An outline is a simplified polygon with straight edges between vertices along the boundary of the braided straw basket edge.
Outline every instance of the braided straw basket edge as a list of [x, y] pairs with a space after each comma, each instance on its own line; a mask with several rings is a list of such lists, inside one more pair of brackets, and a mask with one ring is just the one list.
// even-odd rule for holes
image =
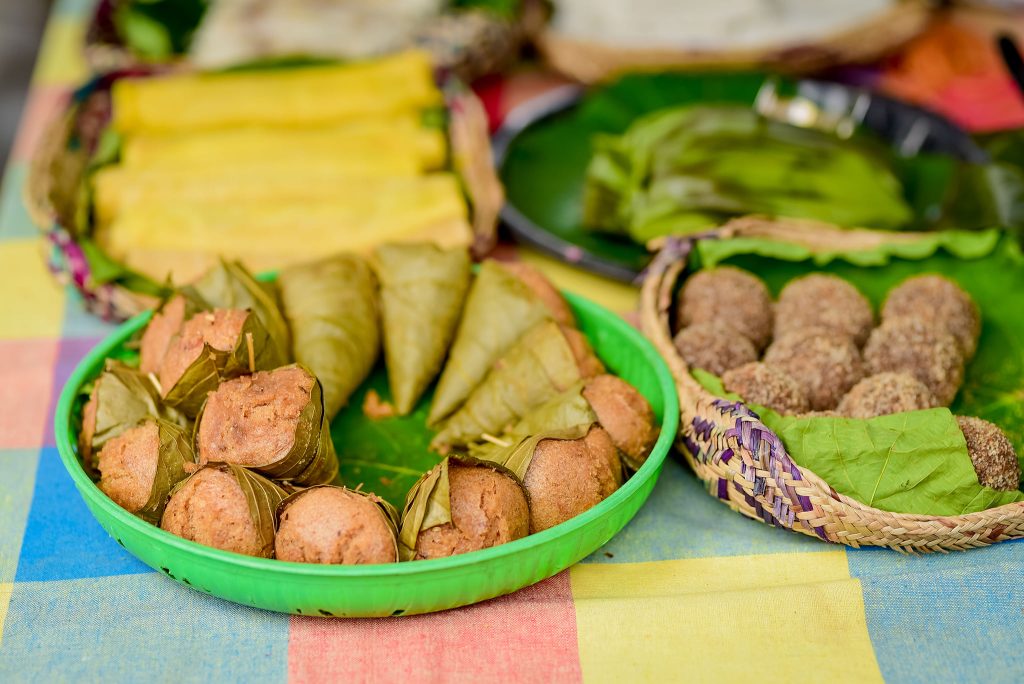
[[922, 234], [861, 230], [844, 230], [814, 222], [747, 218], [736, 219], [705, 235], [686, 240], [667, 239], [647, 271], [641, 294], [641, 318], [643, 331], [664, 358], [676, 382], [681, 414], [677, 448], [711, 494], [746, 517], [831, 542], [854, 546], [879, 546], [912, 553], [964, 550], [1024, 536], [1024, 501], [965, 515], [949, 517], [894, 513], [873, 508], [836, 492], [815, 473], [794, 463], [781, 441], [745, 404], [714, 396], [693, 379], [686, 364], [672, 343], [670, 313], [677, 284], [685, 275], [687, 261], [695, 239], [757, 237], [797, 243], [814, 252], [866, 249], [894, 241], [916, 242]]

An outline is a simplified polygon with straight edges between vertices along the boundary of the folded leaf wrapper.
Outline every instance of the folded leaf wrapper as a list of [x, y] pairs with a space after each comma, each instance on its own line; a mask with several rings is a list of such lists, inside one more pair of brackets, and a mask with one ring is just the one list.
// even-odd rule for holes
[[551, 312], [527, 285], [494, 261], [485, 261], [469, 291], [465, 307], [447, 363], [441, 375], [428, 418], [428, 424], [435, 425], [459, 408], [473, 390], [484, 378], [495, 362], [513, 346], [521, 336], [540, 322], [551, 317]]
[[79, 449], [84, 465], [90, 470], [95, 470], [95, 457], [107, 442], [147, 418], [163, 418], [182, 427], [189, 427], [189, 421], [182, 413], [161, 403], [158, 388], [152, 377], [115, 360], [108, 359], [105, 363], [104, 371], [93, 384], [92, 392], [83, 412], [83, 429], [80, 434]]
[[469, 253], [464, 249], [442, 250], [430, 244], [384, 245], [375, 251], [376, 274], [380, 283], [381, 317], [385, 356], [392, 399], [398, 415], [407, 415], [413, 408], [426, 388], [439, 372], [456, 330], [471, 278]]
[[474, 457], [460, 454], [447, 457], [430, 470], [426, 472], [408, 493], [402, 514], [399, 535], [399, 560], [404, 561], [415, 560], [417, 540], [422, 531], [452, 522], [449, 474], [449, 464], [453, 461], [460, 465], [469, 466], [483, 466], [504, 471], [509, 475], [522, 487], [521, 480], [500, 463], [478, 459]]
[[286, 363], [286, 356], [279, 349], [258, 317], [250, 312], [246, 318], [233, 348], [229, 351], [216, 350], [207, 343], [197, 359], [193, 361], [174, 385], [167, 389], [163, 400], [165, 404], [178, 410], [190, 417], [198, 414], [209, 392], [215, 390], [221, 381], [260, 370], [270, 370]]
[[498, 464], [514, 474], [520, 480], [524, 480], [532, 462], [535, 451], [540, 442], [547, 439], [566, 440], [573, 440], [585, 437], [589, 431], [592, 423], [586, 423], [567, 427], [563, 426], [551, 428], [532, 434], [518, 437], [514, 441], [496, 440], [495, 443], [480, 445], [472, 450], [472, 456], [482, 461]]
[[[345, 487], [346, 492], [358, 495], [368, 499], [376, 506], [384, 520], [394, 539], [396, 556], [399, 557], [398, 531], [400, 523], [400, 514], [392, 504], [370, 492], [365, 492], [359, 489], [352, 489]], [[338, 487], [335, 485], [323, 484], [299, 489], [293, 492], [279, 503], [275, 512], [275, 530], [278, 529], [281, 517], [287, 507], [300, 495], [311, 490], [324, 487]]]
[[341, 255], [313, 263], [291, 267], [282, 271], [278, 280], [286, 317], [290, 323], [293, 337], [293, 353], [296, 361], [310, 369], [323, 385], [326, 421], [330, 421], [372, 370], [380, 349], [377, 294], [374, 275], [366, 261], [355, 255]]
[[175, 423], [157, 419], [159, 439], [159, 457], [150, 496], [144, 507], [135, 512], [137, 516], [155, 525], [159, 524], [171, 492], [174, 487], [188, 477], [188, 467], [194, 464], [195, 460], [188, 431]]
[[[524, 414], [570, 388], [585, 376], [567, 335], [579, 331], [563, 330], [556, 322], [548, 321], [539, 324], [524, 335], [494, 366], [484, 379], [473, 391], [462, 406], [448, 421], [432, 442], [432, 447], [443, 452], [449, 447], [464, 445], [478, 439], [484, 434], [496, 434], [507, 430]], [[590, 349], [584, 352], [592, 356]]]

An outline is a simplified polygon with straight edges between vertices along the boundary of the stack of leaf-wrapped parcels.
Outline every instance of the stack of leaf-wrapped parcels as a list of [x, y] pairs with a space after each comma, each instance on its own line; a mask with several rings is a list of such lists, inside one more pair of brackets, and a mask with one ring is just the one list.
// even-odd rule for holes
[[[468, 250], [420, 243], [382, 245], [367, 259], [351, 253], [283, 269], [275, 281], [258, 282], [237, 262], [222, 262], [162, 302], [137, 341], [137, 359], [111, 360], [84, 392], [79, 453], [103, 492], [123, 508], [188, 540], [243, 554], [314, 563], [377, 563], [443, 557], [489, 547], [550, 528], [594, 506], [615, 491], [646, 459], [659, 434], [650, 405], [632, 386], [605, 371], [560, 293], [538, 272], [525, 264], [484, 261], [474, 275]], [[374, 370], [382, 349], [385, 372]], [[364, 484], [386, 493], [383, 498], [363, 489]]]
[[157, 282], [190, 282], [216, 262], [217, 255], [229, 255], [253, 271], [266, 270], [342, 251], [366, 252], [385, 241], [429, 241], [444, 247], [469, 246], [473, 236], [460, 180], [452, 171], [443, 100], [428, 55], [414, 51], [360, 62], [205, 73], [184, 73], [115, 80], [111, 95], [111, 122], [101, 141], [87, 187], [92, 194], [92, 239], [114, 261]]

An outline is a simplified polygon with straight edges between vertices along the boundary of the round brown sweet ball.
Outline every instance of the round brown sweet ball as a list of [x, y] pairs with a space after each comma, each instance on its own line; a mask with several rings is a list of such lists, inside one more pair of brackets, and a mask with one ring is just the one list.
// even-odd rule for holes
[[148, 421], [124, 432], [106, 443], [100, 451], [97, 459], [100, 476], [98, 487], [117, 504], [130, 512], [135, 513], [144, 508], [151, 496], [160, 456], [159, 427], [155, 421]]
[[773, 327], [771, 294], [765, 284], [753, 274], [738, 268], [726, 266], [700, 271], [688, 278], [679, 296], [677, 319], [682, 327], [717, 321], [727, 323], [753, 343], [757, 350], [763, 349], [771, 339]]
[[901, 318], [917, 318], [930, 325], [943, 329], [955, 338], [966, 359], [972, 358], [976, 351], [981, 324], [980, 314], [977, 306], [970, 296], [954, 282], [942, 276], [933, 274], [912, 277], [904, 281], [890, 292], [882, 308], [882, 321]]
[[1021, 476], [1021, 471], [1018, 459], [1012, 444], [1000, 428], [992, 423], [976, 417], [957, 416], [957, 421], [967, 443], [967, 448], [980, 484], [997, 490], [1012, 491], [1018, 489]]
[[847, 417], [865, 419], [879, 416], [938, 407], [939, 403], [929, 389], [910, 373], [883, 372], [866, 378], [853, 387], [840, 403], [838, 409], [839, 413]]
[[798, 384], [812, 411], [822, 411], [835, 408], [841, 399], [865, 374], [860, 351], [851, 338], [817, 329], [794, 331], [774, 341], [767, 350], [764, 359], [766, 364], [777, 368], [788, 375]]
[[175, 295], [170, 299], [153, 315], [142, 336], [140, 346], [140, 370], [144, 373], [154, 373], [158, 372], [173, 338], [183, 326], [186, 310], [186, 302], [183, 296]]
[[342, 487], [324, 486], [305, 490], [286, 503], [280, 513], [275, 541], [276, 559], [293, 562], [329, 564], [372, 564], [398, 562], [395, 535], [373, 498], [355, 493]]
[[814, 273], [789, 281], [780, 293], [775, 310], [775, 334], [780, 337], [798, 330], [818, 328], [850, 337], [860, 347], [868, 337], [874, 324], [872, 308], [867, 299], [850, 283], [836, 276], [818, 273]]
[[603, 374], [589, 380], [581, 393], [596, 414], [600, 426], [607, 432], [613, 443], [623, 454], [632, 467], [638, 467], [646, 460], [659, 436], [659, 432], [651, 406], [640, 392], [624, 380], [613, 375]]
[[675, 336], [674, 343], [681, 356], [691, 368], [699, 368], [719, 376], [728, 370], [752, 361], [756, 361], [758, 356], [757, 350], [752, 342], [729, 325], [721, 321], [709, 321], [686, 326]]
[[491, 547], [525, 537], [529, 532], [530, 511], [526, 496], [520, 484], [507, 473], [481, 465], [464, 465], [449, 461], [449, 494], [452, 522], [422, 530], [417, 537], [415, 559], [441, 558]]
[[622, 482], [622, 467], [618, 453], [607, 432], [601, 427], [593, 426], [585, 437], [573, 440], [546, 439], [539, 442], [523, 481], [530, 496], [530, 533], [536, 533], [566, 521], [598, 504], [618, 489]]
[[780, 368], [759, 362], [751, 362], [727, 371], [722, 377], [724, 387], [727, 391], [737, 394], [746, 402], [764, 406], [784, 415], [800, 414], [809, 410], [809, 404], [799, 384]]
[[223, 382], [208, 398], [199, 423], [196, 442], [198, 463], [222, 462], [251, 467], [263, 467], [277, 462], [288, 455], [294, 446], [301, 415], [310, 402], [310, 391], [317, 380], [304, 369], [293, 365], [269, 371], [262, 371]]
[[266, 546], [251, 516], [248, 501], [240, 485], [233, 475], [220, 469], [207, 467], [194, 474], [170, 497], [161, 522], [162, 529], [188, 540], [223, 550], [253, 556], [269, 557], [272, 549]]
[[925, 323], [919, 319], [889, 319], [873, 331], [864, 350], [864, 358], [870, 374], [888, 372], [906, 372], [913, 376], [928, 388], [940, 405], [949, 405], [958, 391], [964, 377], [964, 360], [955, 339], [949, 334]]
[[217, 309], [211, 312], [200, 312], [184, 323], [179, 332], [171, 341], [163, 358], [158, 375], [159, 383], [164, 395], [174, 386], [191, 364], [199, 358], [206, 344], [219, 351], [229, 351], [234, 348], [238, 340], [249, 312], [241, 309]]
[[500, 264], [504, 269], [518, 278], [545, 304], [555, 321], [566, 326], [575, 326], [575, 318], [570, 307], [565, 299], [548, 278], [535, 268], [523, 262], [501, 262]]

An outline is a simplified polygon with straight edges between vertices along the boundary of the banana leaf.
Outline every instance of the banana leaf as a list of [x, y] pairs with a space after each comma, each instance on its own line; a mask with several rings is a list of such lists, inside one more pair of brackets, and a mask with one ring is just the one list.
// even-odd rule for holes
[[428, 418], [428, 424], [435, 425], [459, 408], [477, 385], [482, 381], [494, 363], [514, 345], [520, 337], [538, 323], [551, 317], [551, 313], [535, 294], [520, 280], [493, 261], [485, 261], [469, 291], [463, 315], [445, 367], [440, 378]]
[[443, 453], [450, 447], [466, 445], [486, 434], [497, 434], [508, 429], [516, 421], [533, 408], [557, 396], [583, 379], [583, 372], [563, 329], [554, 321], [547, 321], [539, 324], [524, 335], [494, 366], [485, 378], [473, 391], [462, 406], [447, 422], [432, 442], [432, 447]]
[[381, 315], [385, 357], [392, 397], [398, 415], [406, 415], [411, 412], [424, 391], [440, 370], [459, 321], [470, 280], [470, 258], [465, 249], [443, 250], [428, 244], [384, 245], [375, 251], [376, 272], [381, 288]]
[[185, 415], [161, 402], [158, 388], [151, 377], [117, 360], [108, 359], [101, 374], [92, 384], [91, 389], [86, 386], [83, 391], [87, 390], [89, 399], [83, 412], [83, 424], [79, 441], [79, 453], [87, 470], [95, 470], [95, 457], [106, 442], [147, 418], [161, 418], [184, 428], [189, 428], [189, 422]]
[[312, 263], [287, 268], [282, 271], [278, 280], [286, 317], [291, 325], [293, 340], [292, 350], [296, 361], [310, 369], [323, 385], [325, 412], [328, 421], [337, 413], [372, 370], [379, 353], [380, 339], [376, 285], [373, 273], [366, 261], [356, 255], [340, 255]]
[[[890, 289], [912, 275], [933, 272], [952, 279], [972, 297], [981, 310], [982, 328], [977, 354], [967, 367], [964, 384], [950, 408], [910, 412], [865, 420], [822, 417], [784, 417], [757, 405], [751, 408], [777, 433], [795, 462], [814, 471], [839, 492], [884, 510], [931, 515], [959, 515], [1022, 499], [1020, 492], [1000, 492], [980, 486], [954, 415], [977, 416], [996, 424], [1006, 433], [1021, 459], [1024, 450], [1024, 321], [1019, 312], [1019, 301], [1024, 292], [1024, 255], [1015, 240], [994, 230], [980, 233], [937, 233], [930, 239], [912, 247], [893, 245], [862, 252], [825, 254], [813, 258], [803, 249], [763, 240], [725, 241], [701, 241], [697, 247], [694, 266], [707, 267], [726, 263], [757, 272], [776, 294], [787, 281], [815, 270], [842, 276], [858, 288], [878, 308]], [[695, 372], [695, 377], [717, 396], [725, 396], [717, 377]]]
[[159, 525], [171, 491], [174, 486], [188, 477], [187, 466], [196, 462], [187, 430], [178, 425], [161, 419], [157, 419], [159, 439], [159, 458], [149, 499], [143, 507], [134, 514], [153, 525]]
[[275, 526], [275, 531], [279, 529], [280, 521], [282, 515], [288, 506], [295, 502], [297, 498], [306, 492], [319, 488], [328, 487], [342, 489], [347, 492], [361, 496], [370, 500], [377, 508], [384, 520], [394, 539], [396, 558], [399, 558], [398, 529], [400, 522], [400, 515], [396, 508], [387, 501], [370, 492], [327, 484], [322, 484], [300, 489], [292, 493], [280, 502], [276, 508], [274, 520]]
[[291, 347], [288, 325], [281, 311], [276, 283], [257, 281], [240, 262], [219, 259], [217, 265], [208, 270], [200, 279], [182, 288], [181, 293], [196, 304], [203, 303], [205, 309], [219, 308], [250, 309], [261, 321], [278, 349], [287, 355]]
[[[275, 480], [289, 482], [299, 485], [310, 485], [329, 484], [336, 479], [339, 468], [338, 461], [330, 431], [330, 422], [324, 411], [322, 385], [314, 377], [308, 400], [300, 414], [293, 445], [287, 454], [280, 459], [269, 464], [245, 465]], [[195, 449], [197, 462], [204, 464], [210, 460], [202, 452], [199, 438], [205, 405], [196, 418], [192, 439]], [[219, 454], [215, 461], [231, 462], [230, 455]], [[308, 374], [313, 375], [308, 369], [303, 368]]]
[[198, 414], [209, 392], [215, 390], [221, 381], [260, 370], [269, 370], [283, 365], [286, 361], [285, 355], [278, 348], [260, 319], [250, 312], [245, 321], [233, 349], [229, 351], [216, 350], [207, 343], [199, 355], [172, 386], [166, 389], [163, 399], [165, 404], [192, 418]]

